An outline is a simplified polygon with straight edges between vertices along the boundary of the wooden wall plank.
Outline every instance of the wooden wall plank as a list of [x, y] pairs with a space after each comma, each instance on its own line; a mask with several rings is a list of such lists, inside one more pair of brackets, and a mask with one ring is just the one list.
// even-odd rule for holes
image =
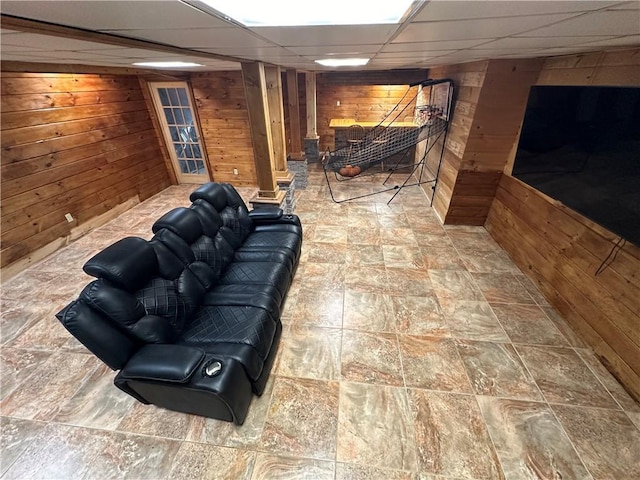
[[[2, 233], [0, 240], [3, 268], [17, 262], [53, 243], [62, 244], [73, 228], [83, 225], [133, 197], [146, 198], [166, 187], [169, 182], [155, 132], [137, 76], [62, 74], [24, 74], [13, 72], [7, 75], [3, 73], [1, 82], [2, 100], [2, 196], [1, 217]], [[71, 213], [75, 219], [71, 224], [64, 217], [64, 213]]]

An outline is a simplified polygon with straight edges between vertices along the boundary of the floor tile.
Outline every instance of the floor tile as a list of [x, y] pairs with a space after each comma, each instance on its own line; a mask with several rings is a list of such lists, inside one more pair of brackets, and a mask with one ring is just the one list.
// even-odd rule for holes
[[280, 359], [277, 370], [278, 375], [294, 377], [330, 380], [336, 380], [340, 378], [340, 354], [342, 333], [341, 329], [300, 326], [294, 324], [280, 346]]
[[503, 343], [482, 342], [463, 340], [458, 340], [456, 344], [475, 394], [520, 399], [542, 401], [543, 399], [533, 379], [522, 362], [512, 345]]
[[531, 304], [535, 303], [525, 288], [515, 279], [514, 275], [506, 273], [474, 273], [473, 277], [482, 293], [488, 302], [493, 303], [510, 303]]
[[187, 414], [164, 409], [151, 405], [145, 405], [136, 401], [133, 406], [123, 418], [117, 429], [119, 431], [182, 440], [186, 438], [193, 417]]
[[260, 444], [260, 449], [276, 454], [331, 460], [335, 458], [336, 446], [336, 435], [338, 416], [338, 396], [339, 386], [337, 382], [279, 377], [275, 381], [274, 390]]
[[295, 305], [293, 309], [291, 317], [293, 322], [297, 325], [316, 326], [335, 327], [340, 328], [342, 325], [344, 293], [338, 290], [311, 289], [301, 288], [297, 295]]
[[640, 413], [640, 404], [633, 399], [617, 381], [598, 359], [596, 355], [589, 349], [575, 349], [580, 357], [587, 365], [622, 408], [626, 411]]
[[488, 303], [484, 301], [459, 301], [444, 299], [440, 302], [452, 336], [460, 339], [490, 341], [495, 342], [509, 342], [509, 338], [504, 331], [493, 311]]
[[308, 262], [317, 263], [328, 263], [345, 264], [348, 247], [346, 244], [323, 243], [317, 242], [308, 242], [305, 247], [310, 251], [307, 260]]
[[452, 247], [439, 247], [421, 247], [423, 254], [423, 259], [428, 270], [465, 270], [465, 266], [456, 249]]
[[344, 297], [344, 308], [343, 325], [344, 329], [371, 331], [386, 332], [395, 332], [394, 302], [390, 296], [385, 294], [368, 293], [354, 292], [347, 290]]
[[555, 405], [553, 409], [576, 448], [585, 465], [594, 478], [628, 479], [640, 478], [640, 432], [623, 412], [590, 408], [583, 408]]
[[61, 408], [54, 418], [56, 422], [81, 426], [111, 430], [115, 429], [137, 401], [116, 387], [113, 383], [115, 372], [105, 365], [101, 363], [80, 388]]
[[420, 390], [409, 390], [409, 399], [415, 426], [419, 466], [422, 472], [455, 477], [482, 479], [494, 479], [503, 478], [498, 459], [493, 447], [479, 408], [473, 396]]
[[[29, 419], [44, 420], [51, 420], [67, 400], [75, 394], [98, 366], [99, 362], [93, 355], [65, 353], [57, 353], [52, 355], [38, 367], [39, 373], [30, 376], [20, 384], [20, 388], [16, 389], [0, 403], [3, 415]], [[43, 402], [44, 397], [47, 401]]]
[[450, 333], [449, 327], [435, 293], [431, 290], [426, 292], [421, 296], [392, 296], [393, 308], [395, 312], [395, 326], [398, 333], [417, 335], [425, 335], [448, 336]]
[[403, 245], [418, 246], [417, 241], [411, 228], [383, 228], [381, 231], [381, 240], [383, 245]]
[[335, 473], [335, 462], [328, 461], [268, 455], [263, 453], [258, 453], [252, 475], [250, 480], [269, 480], [273, 479], [284, 480], [333, 480]]
[[375, 333], [347, 330], [343, 330], [342, 339], [341, 364], [341, 374], [343, 379], [351, 381], [401, 386], [403, 385], [402, 367], [396, 335], [387, 333]]
[[0, 401], [10, 393], [23, 381], [39, 369], [42, 364], [46, 361], [52, 352], [44, 352], [5, 347], [0, 350], [0, 376], [2, 380], [2, 387], [0, 393]]
[[456, 230], [449, 227], [447, 228], [447, 234], [457, 249], [465, 250], [488, 251], [501, 251], [500, 247], [492, 238], [488, 232], [481, 227], [474, 230]]
[[0, 473], [1, 477], [23, 453], [29, 446], [33, 445], [40, 432], [45, 428], [46, 424], [42, 422], [38, 422], [13, 418], [0, 417], [0, 448], [1, 452]]
[[258, 445], [263, 431], [271, 399], [276, 376], [272, 374], [267, 382], [265, 390], [261, 396], [253, 396], [250, 407], [243, 425], [237, 427], [234, 423], [204, 417], [192, 416], [186, 440], [190, 442], [203, 443], [221, 446], [233, 447], [241, 449], [252, 449]]
[[256, 453], [246, 451], [187, 442], [183, 442], [173, 462], [173, 466], [165, 478], [169, 478], [177, 480], [189, 479], [198, 480], [224, 480], [228, 479], [241, 480], [251, 480], [256, 458]]
[[349, 245], [346, 256], [346, 263], [350, 265], [350, 267], [356, 266], [371, 267], [384, 267], [384, 260], [382, 248], [380, 245], [361, 245], [357, 244], [355, 245]]
[[336, 469], [335, 480], [417, 480], [417, 476], [415, 472], [396, 470], [390, 470], [384, 468], [337, 462]]
[[456, 349], [454, 341], [446, 338], [419, 336], [399, 335], [398, 338], [406, 386], [443, 391], [452, 391], [471, 394], [472, 390], [465, 369]]
[[471, 249], [459, 249], [458, 251], [460, 256], [464, 262], [469, 272], [478, 273], [507, 273], [517, 274], [521, 273], [505, 252], [501, 251], [487, 251]]
[[345, 286], [350, 290], [362, 292], [385, 293], [388, 283], [386, 270], [382, 267], [373, 267], [355, 266], [347, 269], [345, 277]]
[[317, 224], [315, 230], [313, 238], [313, 242], [318, 242], [334, 244], [347, 244], [347, 231], [343, 229], [337, 228], [332, 225], [327, 225]]
[[502, 304], [490, 304], [501, 325], [513, 343], [546, 345], [557, 346], [569, 346], [567, 340], [562, 334], [548, 318], [542, 309], [536, 305]]
[[81, 479], [85, 476], [91, 465], [93, 460], [104, 447], [107, 441], [107, 433], [75, 427], [55, 424], [49, 424], [36, 435], [24, 451], [4, 474], [3, 479], [21, 480], [32, 479], [41, 479], [45, 480], [54, 479]]
[[298, 268], [298, 275], [304, 273], [304, 286], [309, 289], [328, 290], [340, 290], [344, 287], [345, 275], [345, 266], [338, 264], [327, 264], [305, 263], [303, 273]]
[[405, 390], [398, 388], [342, 382], [340, 389], [340, 399], [337, 458], [338, 462], [348, 462], [368, 466], [415, 471], [416, 465], [414, 432]]
[[454, 270], [428, 270], [432, 285], [439, 299], [453, 300], [482, 301], [484, 298], [479, 290], [470, 274], [466, 271]]
[[566, 320], [552, 307], [541, 306], [542, 309], [550, 320], [553, 322], [556, 327], [563, 335], [567, 340], [570, 346], [578, 348], [584, 348], [586, 345], [576, 332], [572, 328]]
[[419, 247], [408, 246], [382, 245], [385, 267], [392, 268], [417, 269], [421, 270], [426, 268], [423, 258], [422, 252]]
[[85, 478], [123, 479], [138, 478], [169, 478], [171, 469], [180, 448], [180, 442], [176, 440], [138, 435], [111, 432], [105, 435], [105, 444], [99, 452], [87, 466]]
[[431, 280], [426, 270], [421, 270], [398, 268], [387, 268], [387, 279], [386, 292], [392, 295], [407, 295], [422, 296], [431, 292], [432, 290]]
[[479, 397], [478, 401], [500, 460], [506, 479], [539, 478], [572, 479], [587, 479], [591, 478], [581, 461], [572, 444], [550, 408], [547, 404], [483, 397]]
[[547, 400], [552, 403], [560, 403], [607, 408], [619, 408], [617, 404], [582, 360], [573, 349], [554, 347], [543, 347], [523, 346], [517, 345], [516, 349], [522, 358], [540, 389]]
[[543, 307], [550, 306], [547, 300], [536, 285], [530, 278], [523, 274], [518, 271], [515, 276], [517, 280], [521, 283], [537, 304]]
[[381, 245], [380, 229], [376, 227], [365, 227], [361, 228], [357, 227], [349, 227], [347, 236], [349, 245], [352, 245], [356, 244], [361, 245]]

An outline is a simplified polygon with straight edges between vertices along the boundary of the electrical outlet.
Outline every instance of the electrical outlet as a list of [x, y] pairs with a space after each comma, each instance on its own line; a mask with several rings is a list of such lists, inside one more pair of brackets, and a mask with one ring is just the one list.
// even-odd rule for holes
[[70, 223], [74, 221], [74, 219], [71, 213], [66, 213], [65, 215], [65, 219]]
[[236, 175], [240, 174], [239, 173], [237, 168], [234, 168], [233, 170], [233, 174]]

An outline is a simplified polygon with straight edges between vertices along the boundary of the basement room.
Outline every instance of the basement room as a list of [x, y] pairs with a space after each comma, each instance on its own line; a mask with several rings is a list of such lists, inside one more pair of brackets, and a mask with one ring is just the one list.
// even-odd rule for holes
[[1, 1], [0, 316], [0, 479], [279, 479], [346, 480], [640, 479], [640, 1], [327, 0], [323, 2], [188, 0]]

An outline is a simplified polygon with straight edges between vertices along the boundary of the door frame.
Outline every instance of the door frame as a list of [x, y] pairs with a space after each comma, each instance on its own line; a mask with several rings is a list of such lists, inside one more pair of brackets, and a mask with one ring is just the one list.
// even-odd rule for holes
[[[186, 81], [181, 81], [157, 82], [148, 82], [148, 86], [155, 113], [159, 123], [161, 131], [161, 137], [170, 158], [174, 174], [178, 184], [199, 184], [213, 181], [212, 175], [205, 146], [203, 140], [199, 117], [190, 83]], [[193, 125], [195, 129], [205, 171], [205, 174], [189, 174], [182, 173], [169, 128], [158, 92], [158, 88], [185, 88], [193, 117]]]

